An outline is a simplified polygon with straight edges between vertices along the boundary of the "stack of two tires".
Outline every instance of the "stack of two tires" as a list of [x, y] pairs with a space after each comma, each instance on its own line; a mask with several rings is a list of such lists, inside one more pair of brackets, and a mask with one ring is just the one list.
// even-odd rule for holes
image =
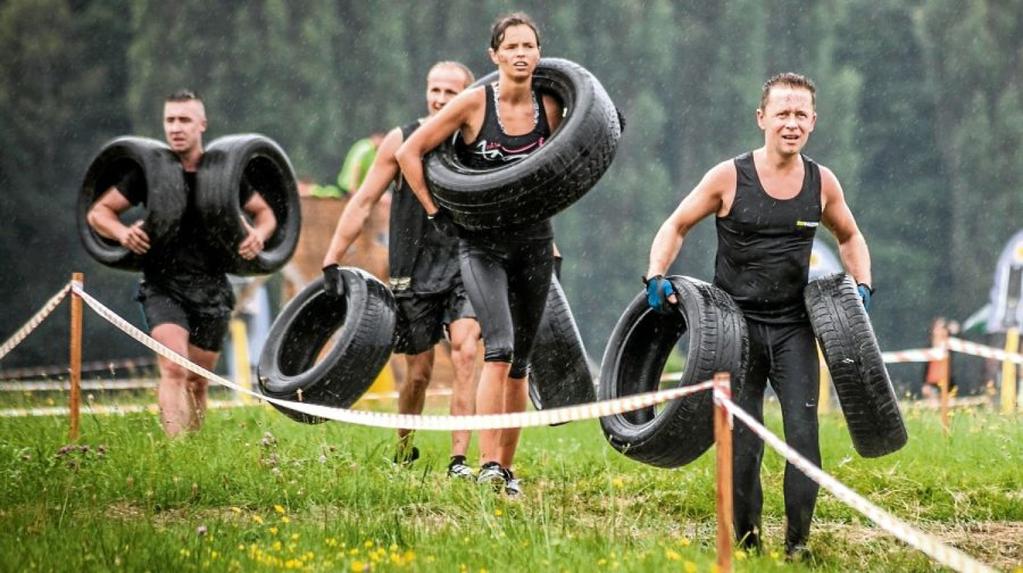
[[[283, 150], [269, 138], [256, 134], [228, 136], [216, 139], [205, 150], [197, 174], [197, 191], [194, 201], [214, 255], [222, 262], [225, 272], [238, 275], [256, 275], [273, 273], [287, 263], [296, 248], [301, 224], [297, 185], [291, 164]], [[180, 228], [180, 222], [188, 206], [189, 198], [180, 161], [165, 143], [152, 139], [137, 137], [120, 137], [103, 146], [88, 168], [78, 197], [77, 216], [79, 236], [86, 251], [99, 263], [122, 270], [137, 271], [143, 268], [145, 255], [136, 255], [116, 242], [100, 236], [87, 222], [86, 217], [93, 204], [109, 189], [123, 180], [128, 173], [137, 170], [143, 175], [135, 180], [140, 187], [130, 194], [143, 197], [143, 227], [150, 239], [152, 252], [159, 252], [161, 246], [173, 241]], [[277, 221], [277, 227], [260, 254], [252, 260], [243, 259], [236, 251], [247, 232], [242, 222], [245, 216], [242, 201], [250, 188], [259, 192], [273, 211]]]

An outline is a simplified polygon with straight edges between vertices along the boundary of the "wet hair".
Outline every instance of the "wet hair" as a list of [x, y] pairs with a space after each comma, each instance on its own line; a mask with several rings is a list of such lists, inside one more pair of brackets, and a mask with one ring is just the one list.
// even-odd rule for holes
[[759, 110], [765, 110], [770, 91], [774, 86], [781, 85], [793, 88], [800, 88], [808, 90], [811, 95], [811, 101], [815, 110], [815, 100], [816, 88], [814, 82], [806, 76], [800, 74], [789, 72], [774, 75], [763, 84]]
[[164, 102], [178, 102], [197, 101], [203, 104], [203, 101], [199, 94], [193, 90], [187, 89], [179, 89], [167, 95]]
[[500, 16], [492, 26], [491, 33], [490, 48], [496, 52], [504, 38], [506, 30], [512, 26], [525, 25], [531, 28], [536, 36], [537, 46], [540, 46], [540, 34], [537, 26], [530, 16], [522, 12], [516, 12]]
[[448, 67], [457, 69], [463, 73], [465, 77], [465, 87], [467, 87], [475, 81], [475, 77], [472, 71], [465, 65], [459, 62], [450, 60], [443, 61], [439, 61], [432, 66], [428, 72], [427, 77], [436, 69]]

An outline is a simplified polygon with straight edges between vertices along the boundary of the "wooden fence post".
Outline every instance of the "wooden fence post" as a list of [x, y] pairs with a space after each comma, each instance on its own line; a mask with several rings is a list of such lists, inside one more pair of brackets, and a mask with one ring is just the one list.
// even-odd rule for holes
[[[717, 573], [730, 573], [732, 569], [733, 509], [732, 438], [728, 412], [723, 404], [715, 404], [714, 425], [716, 448], [716, 497], [717, 519]], [[730, 375], [726, 373], [717, 373], [714, 377], [714, 391], [731, 399]]]
[[[81, 366], [83, 309], [81, 297], [72, 290], [70, 308], [70, 387], [69, 410], [70, 423], [69, 438], [72, 442], [79, 438]], [[76, 271], [72, 276], [72, 281], [84, 285], [84, 274]]]
[[[1010, 414], [1016, 409], [1018, 379], [1017, 378], [1017, 368], [1015, 363], [1009, 360], [1004, 360], [1002, 365], [1001, 388], [1001, 412], [1004, 414]], [[1020, 331], [1014, 327], [1008, 330], [1006, 334], [1006, 339], [1005, 352], [1010, 353], [1015, 353], [1019, 352]]]

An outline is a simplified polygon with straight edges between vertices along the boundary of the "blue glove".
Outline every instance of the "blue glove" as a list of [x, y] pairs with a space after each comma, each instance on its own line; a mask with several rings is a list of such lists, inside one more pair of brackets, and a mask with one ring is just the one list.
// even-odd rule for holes
[[669, 314], [676, 305], [668, 301], [668, 297], [676, 292], [671, 282], [662, 275], [656, 275], [652, 277], [643, 279], [646, 288], [648, 305], [655, 311], [661, 314]]
[[864, 283], [857, 283], [857, 289], [858, 293], [863, 303], [865, 310], [869, 311], [870, 304], [874, 289], [868, 285]]

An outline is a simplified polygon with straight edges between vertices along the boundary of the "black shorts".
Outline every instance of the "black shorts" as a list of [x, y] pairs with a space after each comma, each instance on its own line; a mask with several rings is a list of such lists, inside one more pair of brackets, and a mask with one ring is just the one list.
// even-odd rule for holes
[[229, 324], [230, 312], [223, 312], [222, 306], [208, 309], [189, 302], [158, 286], [141, 281], [135, 298], [141, 305], [146, 326], [151, 332], [154, 327], [167, 323], [179, 325], [188, 331], [190, 344], [207, 351], [220, 352]]
[[462, 284], [459, 280], [452, 289], [441, 293], [429, 294], [410, 293], [397, 296], [397, 319], [395, 335], [395, 353], [414, 355], [429, 350], [444, 337], [444, 327], [454, 321], [465, 318], [474, 318], [475, 314]]

